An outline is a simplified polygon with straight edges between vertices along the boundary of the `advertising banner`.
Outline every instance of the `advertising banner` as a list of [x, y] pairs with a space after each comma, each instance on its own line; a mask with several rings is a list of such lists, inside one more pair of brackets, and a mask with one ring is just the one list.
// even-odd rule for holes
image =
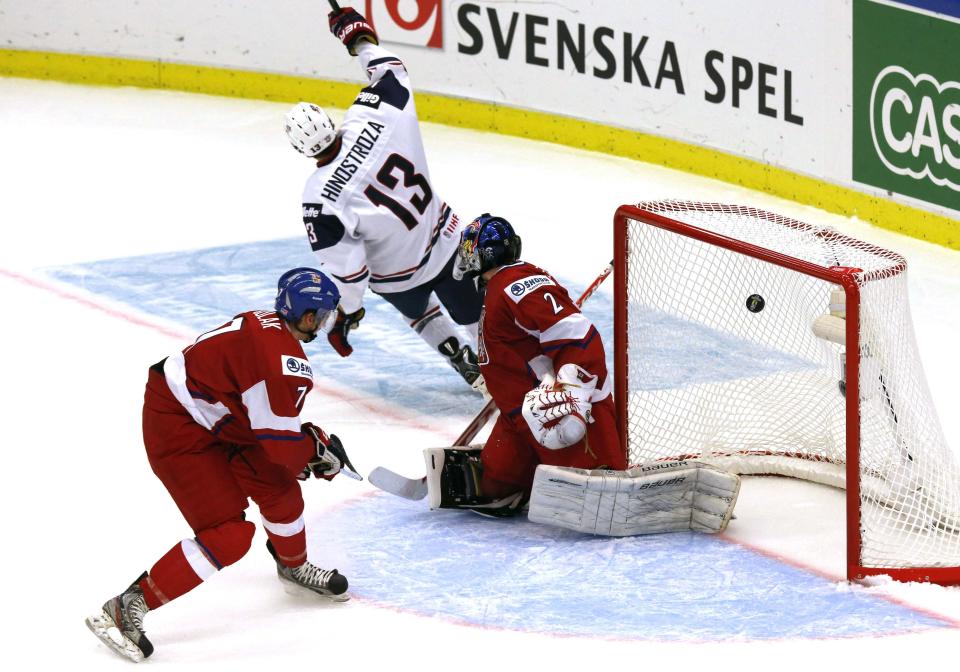
[[[960, 211], [960, 3], [952, 3], [953, 16], [938, 15], [917, 7], [887, 4], [866, 0], [854, 0], [854, 57], [853, 80], [854, 93], [853, 178], [859, 182]], [[916, 5], [935, 5], [938, 11], [949, 11], [951, 3], [916, 3]]]

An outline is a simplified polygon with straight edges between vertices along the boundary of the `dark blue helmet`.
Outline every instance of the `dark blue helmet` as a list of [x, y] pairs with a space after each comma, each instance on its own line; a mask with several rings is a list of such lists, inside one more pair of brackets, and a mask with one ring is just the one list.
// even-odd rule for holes
[[316, 311], [317, 322], [322, 324], [327, 316], [337, 309], [340, 299], [340, 293], [336, 285], [319, 270], [305, 267], [299, 267], [286, 272], [278, 280], [278, 291], [274, 309], [287, 321], [296, 323], [308, 311]]
[[503, 218], [484, 213], [463, 229], [453, 274], [455, 279], [474, 277], [492, 268], [516, 262], [521, 255], [521, 240], [509, 222]]

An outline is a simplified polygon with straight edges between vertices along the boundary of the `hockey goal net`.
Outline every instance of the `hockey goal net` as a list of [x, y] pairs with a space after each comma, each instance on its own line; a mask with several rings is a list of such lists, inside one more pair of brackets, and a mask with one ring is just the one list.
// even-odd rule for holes
[[960, 468], [943, 435], [928, 391], [914, 338], [908, 303], [905, 260], [897, 254], [826, 229], [748, 207], [659, 200], [619, 208], [615, 216], [615, 344], [616, 398], [623, 437], [632, 464], [677, 458], [698, 459], [741, 474], [778, 474], [846, 488], [848, 579], [886, 573], [897, 579], [960, 583]]

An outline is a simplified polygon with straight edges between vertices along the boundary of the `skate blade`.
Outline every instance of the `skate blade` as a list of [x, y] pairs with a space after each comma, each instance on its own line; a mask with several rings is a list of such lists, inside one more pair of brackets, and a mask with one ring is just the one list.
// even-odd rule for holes
[[291, 582], [285, 579], [280, 579], [285, 593], [291, 596], [299, 597], [306, 596], [320, 598], [326, 601], [335, 602], [339, 603], [349, 601], [350, 598], [349, 591], [338, 595], [320, 593]]
[[104, 611], [99, 614], [86, 618], [85, 622], [87, 626], [100, 640], [117, 654], [134, 662], [138, 663], [144, 660], [143, 652], [130, 640], [122, 634], [110, 615]]

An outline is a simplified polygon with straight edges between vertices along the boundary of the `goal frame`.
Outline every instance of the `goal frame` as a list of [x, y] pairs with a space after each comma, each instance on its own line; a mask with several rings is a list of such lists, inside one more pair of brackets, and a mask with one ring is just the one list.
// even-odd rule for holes
[[[703, 229], [632, 205], [621, 205], [614, 214], [614, 387], [618, 426], [624, 451], [628, 452], [627, 379], [629, 351], [627, 314], [628, 300], [627, 275], [629, 251], [628, 244], [628, 220], [634, 220], [784, 268], [806, 274], [842, 287], [846, 296], [846, 341], [847, 345], [845, 410], [846, 492], [846, 552], [847, 580], [860, 581], [874, 575], [887, 575], [898, 581], [920, 581], [947, 585], [960, 584], [960, 567], [910, 567], [898, 568], [865, 566], [861, 559], [860, 416], [860, 289], [855, 276], [860, 269], [822, 266]], [[817, 227], [779, 216], [774, 221], [770, 213], [754, 208], [706, 203], [699, 205], [710, 210], [759, 217], [783, 226], [812, 230]], [[847, 241], [864, 244], [837, 232], [824, 229], [815, 232], [839, 242]], [[903, 273], [906, 269], [906, 261], [902, 256], [896, 255], [897, 262], [883, 278]]]

